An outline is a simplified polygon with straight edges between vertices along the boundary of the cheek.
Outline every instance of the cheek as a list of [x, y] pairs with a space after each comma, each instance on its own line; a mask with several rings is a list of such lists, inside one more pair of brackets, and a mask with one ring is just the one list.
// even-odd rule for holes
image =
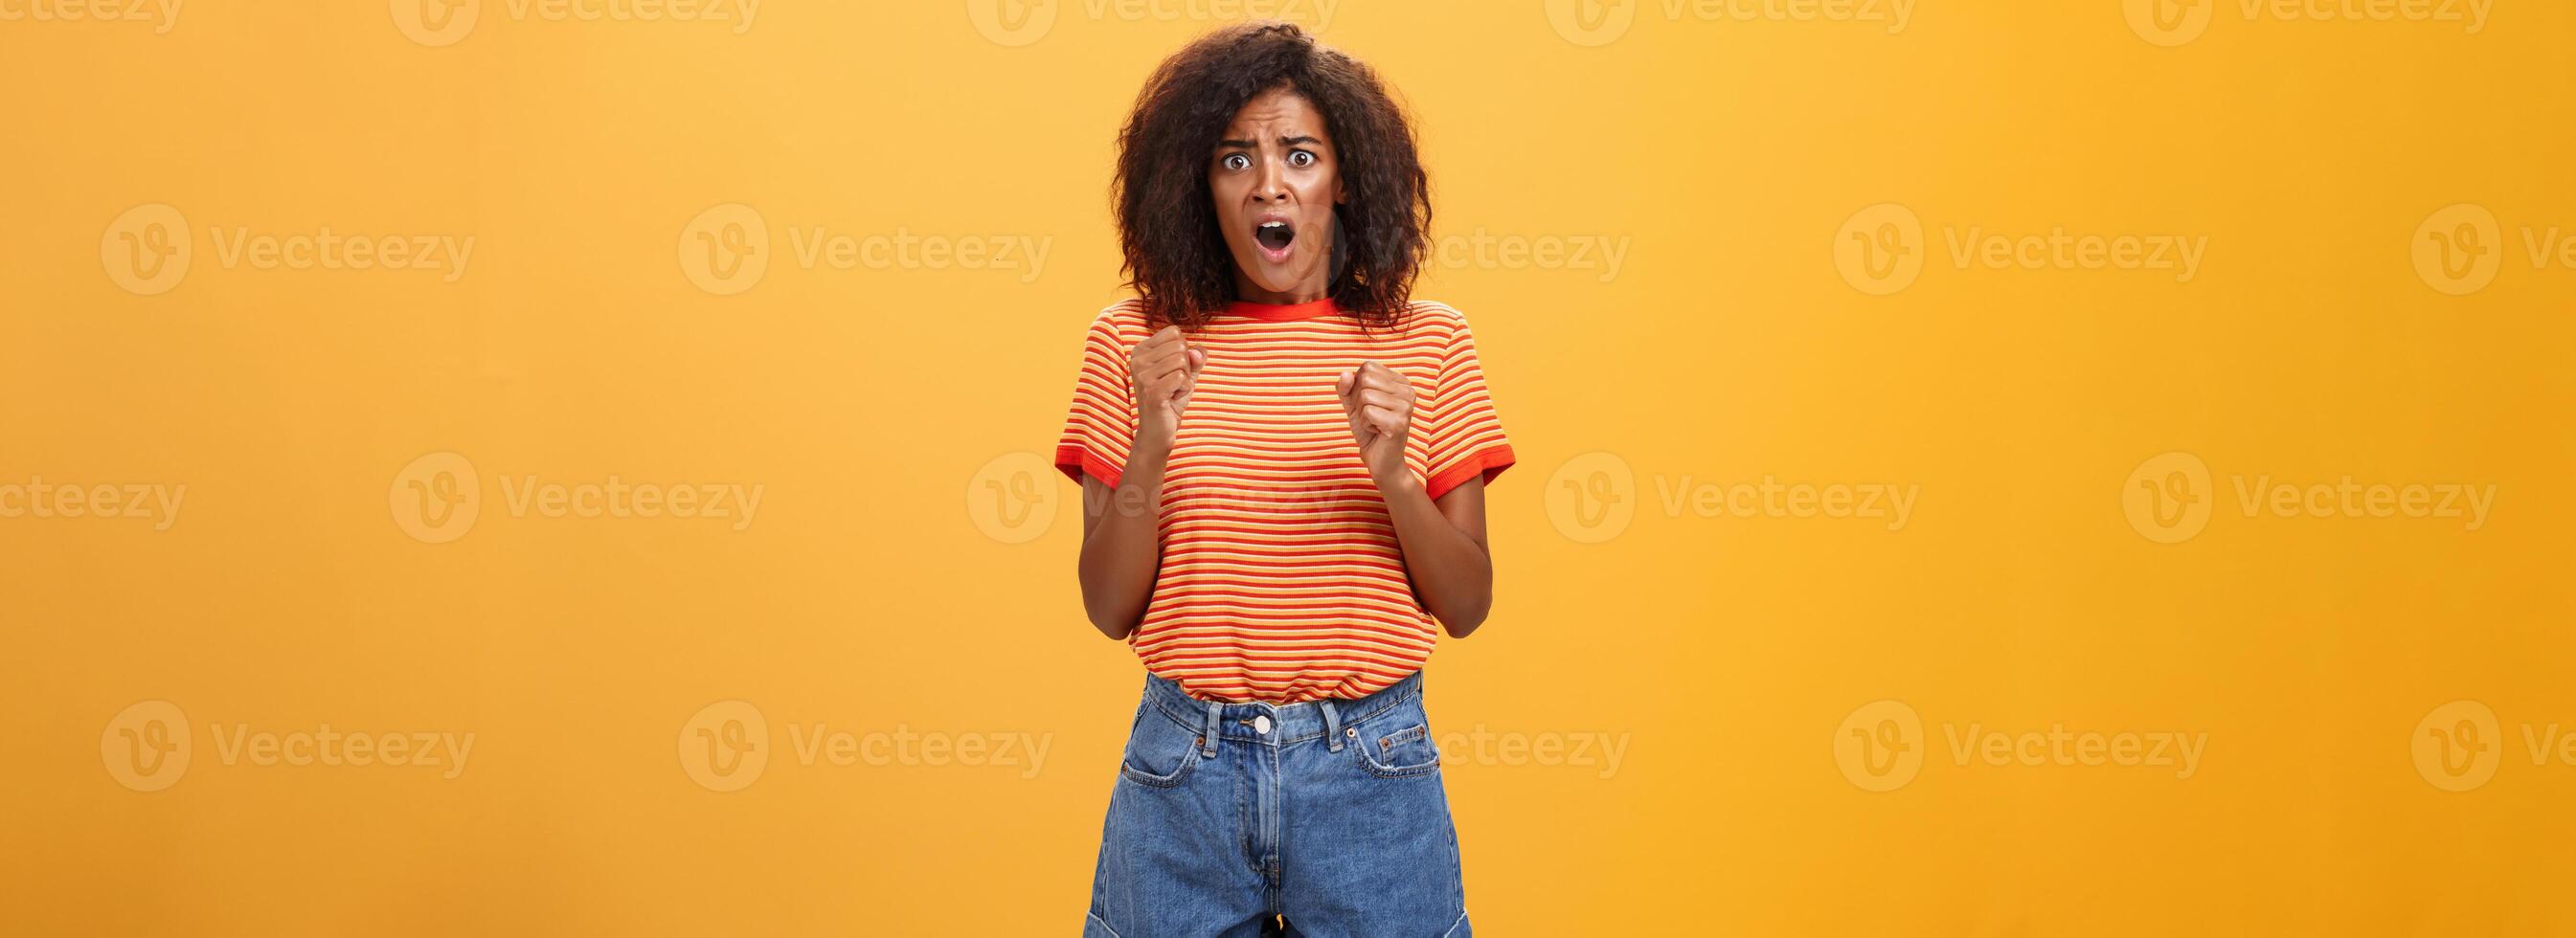
[[1336, 200], [1340, 189], [1338, 174], [1328, 169], [1326, 171], [1314, 174], [1306, 184], [1302, 186], [1299, 194], [1302, 200], [1310, 204], [1321, 204], [1328, 207]]
[[1231, 240], [1241, 233], [1238, 229], [1244, 228], [1248, 217], [1244, 211], [1243, 201], [1244, 195], [1240, 185], [1230, 187], [1222, 183], [1211, 185], [1213, 214], [1222, 232]]

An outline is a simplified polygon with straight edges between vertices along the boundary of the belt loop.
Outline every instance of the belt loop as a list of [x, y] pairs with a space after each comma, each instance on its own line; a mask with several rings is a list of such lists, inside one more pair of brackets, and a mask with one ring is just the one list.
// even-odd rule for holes
[[1328, 698], [1320, 698], [1317, 702], [1324, 724], [1329, 751], [1337, 753], [1343, 749], [1343, 739], [1338, 712], [1333, 701]]
[[1202, 738], [1202, 757], [1212, 758], [1218, 755], [1217, 745], [1222, 725], [1223, 703], [1218, 701], [1207, 701], [1207, 715]]

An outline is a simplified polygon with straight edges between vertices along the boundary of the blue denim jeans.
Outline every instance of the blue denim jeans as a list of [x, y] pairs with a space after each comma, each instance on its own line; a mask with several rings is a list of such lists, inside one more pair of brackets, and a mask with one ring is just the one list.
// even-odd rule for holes
[[1149, 676], [1110, 799], [1085, 935], [1121, 938], [1248, 938], [1259, 935], [1467, 938], [1471, 933], [1464, 907], [1457, 840], [1440, 778], [1438, 749], [1424, 713], [1419, 673], [1365, 698], [1284, 705], [1197, 701], [1168, 680]]

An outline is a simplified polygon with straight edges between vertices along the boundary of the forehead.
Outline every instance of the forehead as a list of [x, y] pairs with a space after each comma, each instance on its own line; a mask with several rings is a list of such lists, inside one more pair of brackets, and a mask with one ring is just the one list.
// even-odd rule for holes
[[1250, 139], [1267, 142], [1280, 136], [1308, 136], [1327, 139], [1321, 115], [1306, 98], [1291, 89], [1282, 87], [1263, 91], [1252, 98], [1234, 116], [1227, 127], [1225, 136], [1231, 139]]

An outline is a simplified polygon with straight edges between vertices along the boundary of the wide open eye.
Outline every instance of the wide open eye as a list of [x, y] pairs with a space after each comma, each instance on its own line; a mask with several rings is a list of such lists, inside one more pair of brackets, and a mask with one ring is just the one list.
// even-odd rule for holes
[[1230, 170], [1242, 170], [1250, 167], [1251, 162], [1247, 155], [1239, 153], [1231, 153], [1221, 158], [1221, 166]]
[[1288, 162], [1292, 167], [1303, 168], [1313, 165], [1317, 160], [1316, 155], [1309, 151], [1297, 150], [1290, 154]]

